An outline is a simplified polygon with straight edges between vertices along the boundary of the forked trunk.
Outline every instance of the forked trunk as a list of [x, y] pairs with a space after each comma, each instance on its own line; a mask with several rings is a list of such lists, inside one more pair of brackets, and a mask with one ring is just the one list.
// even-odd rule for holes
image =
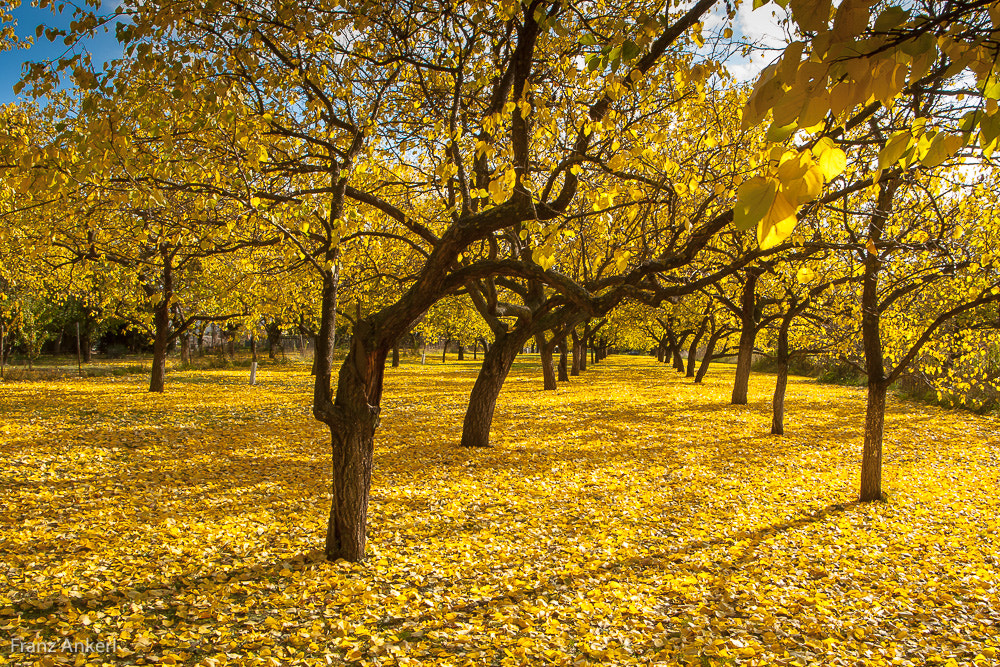
[[[332, 479], [331, 488], [332, 498], [325, 545], [325, 554], [328, 560], [343, 559], [354, 562], [362, 560], [365, 552], [367, 518], [374, 447], [374, 434], [378, 424], [385, 363], [393, 342], [379, 341], [371, 324], [363, 320], [356, 320], [349, 350], [339, 372], [336, 395], [333, 399], [331, 383], [339, 274], [335, 268], [324, 273], [320, 329], [315, 354], [317, 361], [312, 414], [330, 427], [331, 439]], [[335, 250], [327, 259], [338, 257]]]

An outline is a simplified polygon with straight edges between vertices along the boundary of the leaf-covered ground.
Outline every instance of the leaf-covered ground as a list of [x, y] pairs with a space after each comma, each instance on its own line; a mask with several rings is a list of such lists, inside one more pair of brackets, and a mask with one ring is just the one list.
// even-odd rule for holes
[[[997, 420], [910, 403], [891, 402], [887, 419], [884, 504], [855, 505], [864, 398], [861, 390], [790, 381], [786, 437], [768, 436], [771, 375], [753, 376], [750, 406], [729, 407], [731, 372], [723, 365], [697, 387], [649, 358], [612, 357], [554, 393], [541, 392], [537, 365], [519, 362], [498, 405], [492, 449], [469, 451], [458, 447], [464, 404], [477, 370], [472, 363], [389, 368], [373, 486], [367, 563], [326, 563], [319, 558], [328, 504], [328, 434], [309, 416], [309, 374], [303, 368], [263, 370], [258, 387], [247, 387], [245, 369], [170, 373], [165, 396], [148, 396], [142, 376], [0, 384], [0, 663], [31, 664], [375, 664], [506, 665], [541, 664], [850, 665], [999, 664], [1000, 615], [998, 509], [1000, 438]], [[12, 641], [57, 640], [116, 640], [117, 654], [11, 652]]]

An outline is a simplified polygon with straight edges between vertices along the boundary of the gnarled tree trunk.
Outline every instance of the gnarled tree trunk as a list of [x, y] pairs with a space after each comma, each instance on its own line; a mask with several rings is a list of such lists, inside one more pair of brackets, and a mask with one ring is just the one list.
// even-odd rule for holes
[[531, 324], [526, 321], [518, 323], [513, 329], [505, 333], [498, 333], [495, 341], [484, 354], [484, 359], [475, 384], [471, 393], [464, 420], [461, 445], [468, 447], [489, 447], [489, 439], [496, 403], [504, 382], [517, 355], [531, 336]]

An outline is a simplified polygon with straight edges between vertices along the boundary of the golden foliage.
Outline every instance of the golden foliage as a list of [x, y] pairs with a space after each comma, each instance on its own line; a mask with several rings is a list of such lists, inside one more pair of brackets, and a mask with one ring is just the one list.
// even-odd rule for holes
[[[173, 372], [166, 395], [145, 394], [143, 379], [105, 378], [2, 386], [3, 512], [0, 627], [10, 639], [116, 638], [119, 660], [132, 664], [587, 664], [995, 664], [1000, 615], [997, 553], [997, 421], [910, 403], [889, 402], [885, 470], [889, 503], [854, 505], [864, 406], [862, 391], [790, 380], [786, 437], [768, 436], [770, 376], [754, 376], [749, 407], [728, 406], [731, 373], [722, 369], [695, 387], [652, 360], [614, 357], [557, 391], [540, 394], [536, 363], [518, 363], [498, 404], [492, 450], [459, 450], [462, 410], [477, 369], [472, 363], [389, 368], [370, 510], [370, 557], [364, 564], [326, 563], [317, 549], [326, 525], [329, 437], [307, 412], [310, 377], [299, 370], [261, 370], [256, 388], [234, 371]], [[14, 662], [98, 664], [108, 655], [14, 654]]]

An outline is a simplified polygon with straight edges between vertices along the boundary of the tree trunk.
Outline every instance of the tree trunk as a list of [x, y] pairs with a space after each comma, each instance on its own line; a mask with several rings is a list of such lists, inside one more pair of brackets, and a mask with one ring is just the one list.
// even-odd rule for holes
[[181, 361], [182, 366], [186, 367], [190, 365], [190, 336], [187, 332], [180, 336], [181, 347], [180, 345]]
[[877, 244], [881, 241], [885, 223], [892, 207], [892, 199], [899, 182], [881, 182], [876, 207], [869, 221], [865, 258], [862, 295], [862, 337], [868, 380], [868, 390], [859, 500], [863, 502], [882, 499], [881, 472], [884, 416], [888, 383], [886, 379], [884, 358], [880, 332], [879, 275], [882, 263], [877, 251]]
[[681, 355], [681, 350], [680, 343], [673, 348], [672, 352], [673, 362], [672, 364], [674, 369], [679, 372], [684, 372], [685, 368], [684, 361]]
[[473, 351], [473, 361], [477, 360], [477, 356], [479, 343], [477, 339], [475, 342], [474, 340]]
[[85, 321], [81, 337], [81, 343], [83, 363], [88, 364], [92, 361], [92, 350], [91, 352], [92, 342], [91, 334], [93, 325], [89, 317]]
[[572, 362], [570, 372], [571, 376], [580, 376], [581, 367], [582, 345], [574, 330], [571, 332], [572, 340]]
[[328, 560], [344, 559], [355, 562], [364, 559], [367, 518], [374, 446], [374, 434], [378, 423], [384, 368], [388, 351], [392, 343], [378, 345], [370, 323], [356, 321], [349, 351], [340, 369], [336, 395], [333, 400], [331, 384], [339, 275], [336, 261], [338, 254], [335, 248], [326, 255], [333, 268], [323, 272], [320, 326], [315, 353], [318, 360], [314, 388], [313, 413], [316, 419], [328, 425], [331, 433], [331, 454], [332, 464], [331, 507], [326, 534], [325, 553]]
[[704, 317], [695, 333], [688, 351], [686, 377], [694, 378], [696, 374], [695, 367], [697, 359], [697, 351], [701, 340], [707, 328], [709, 319]]
[[400, 354], [399, 347], [398, 343], [393, 345], [392, 352], [392, 367], [394, 368], [399, 367], [400, 361]]
[[559, 346], [560, 353], [558, 367], [558, 381], [565, 382], [569, 382], [568, 367], [568, 349], [566, 336], [564, 335], [559, 341]]
[[747, 405], [748, 384], [751, 368], [756, 332], [755, 312], [756, 306], [755, 291], [760, 269], [752, 268], [747, 270], [747, 274], [742, 297], [740, 318], [741, 322], [741, 329], [735, 378], [731, 401], [732, 405]]
[[713, 357], [715, 347], [718, 341], [724, 333], [724, 329], [721, 328], [717, 330], [713, 330], [706, 345], [706, 349], [698, 369], [694, 382], [697, 383], [702, 383], [704, 377], [707, 373]]
[[543, 332], [535, 335], [535, 340], [541, 360], [543, 379], [543, 390], [557, 390], [557, 382], [553, 362], [554, 341], [546, 343]]
[[156, 308], [154, 312], [154, 323], [155, 329], [154, 334], [153, 357], [150, 379], [149, 392], [163, 393], [165, 389], [165, 361], [166, 361], [170, 321], [164, 299]]
[[443, 345], [442, 350], [442, 363], [446, 363], [446, 357], [447, 347], [450, 340], [446, 338]]
[[772, 406], [772, 423], [771, 434], [776, 435], [784, 435], [783, 421], [784, 411], [784, 405], [788, 373], [788, 360], [779, 360], [778, 364], [777, 375], [773, 397]]
[[251, 368], [249, 384], [254, 386], [256, 383], [256, 376], [258, 363], [256, 337], [252, 334], [249, 339], [251, 352]]
[[788, 334], [791, 322], [801, 310], [793, 300], [788, 311], [783, 317], [778, 334], [777, 355], [776, 355], [778, 366], [777, 375], [772, 403], [772, 425], [771, 434], [776, 435], [784, 435], [783, 420], [789, 361]]
[[886, 405], [887, 383], [881, 382], [869, 382], [868, 388], [859, 500], [863, 502], [881, 500], [883, 496], [881, 484], [884, 419]]
[[529, 322], [520, 322], [514, 328], [506, 333], [498, 334], [494, 342], [484, 354], [484, 360], [471, 394], [464, 421], [461, 445], [468, 447], [489, 447], [489, 438], [496, 402], [513, 362], [531, 335], [531, 327]]
[[464, 346], [460, 343], [458, 343], [457, 350], [457, 360], [460, 361], [464, 361]]
[[161, 298], [154, 307], [154, 340], [152, 365], [150, 379], [149, 392], [158, 393], [163, 393], [165, 384], [165, 365], [168, 346], [170, 342], [170, 317], [169, 310], [172, 293], [172, 266], [164, 255], [164, 266], [162, 276], [162, 287], [159, 293]]
[[[77, 321], [75, 326], [76, 338], [76, 353], [78, 364], [78, 373], [81, 377], [83, 376], [82, 365], [81, 339], [80, 330], [80, 325]], [[0, 355], [2, 355], [2, 349], [0, 349]]]

